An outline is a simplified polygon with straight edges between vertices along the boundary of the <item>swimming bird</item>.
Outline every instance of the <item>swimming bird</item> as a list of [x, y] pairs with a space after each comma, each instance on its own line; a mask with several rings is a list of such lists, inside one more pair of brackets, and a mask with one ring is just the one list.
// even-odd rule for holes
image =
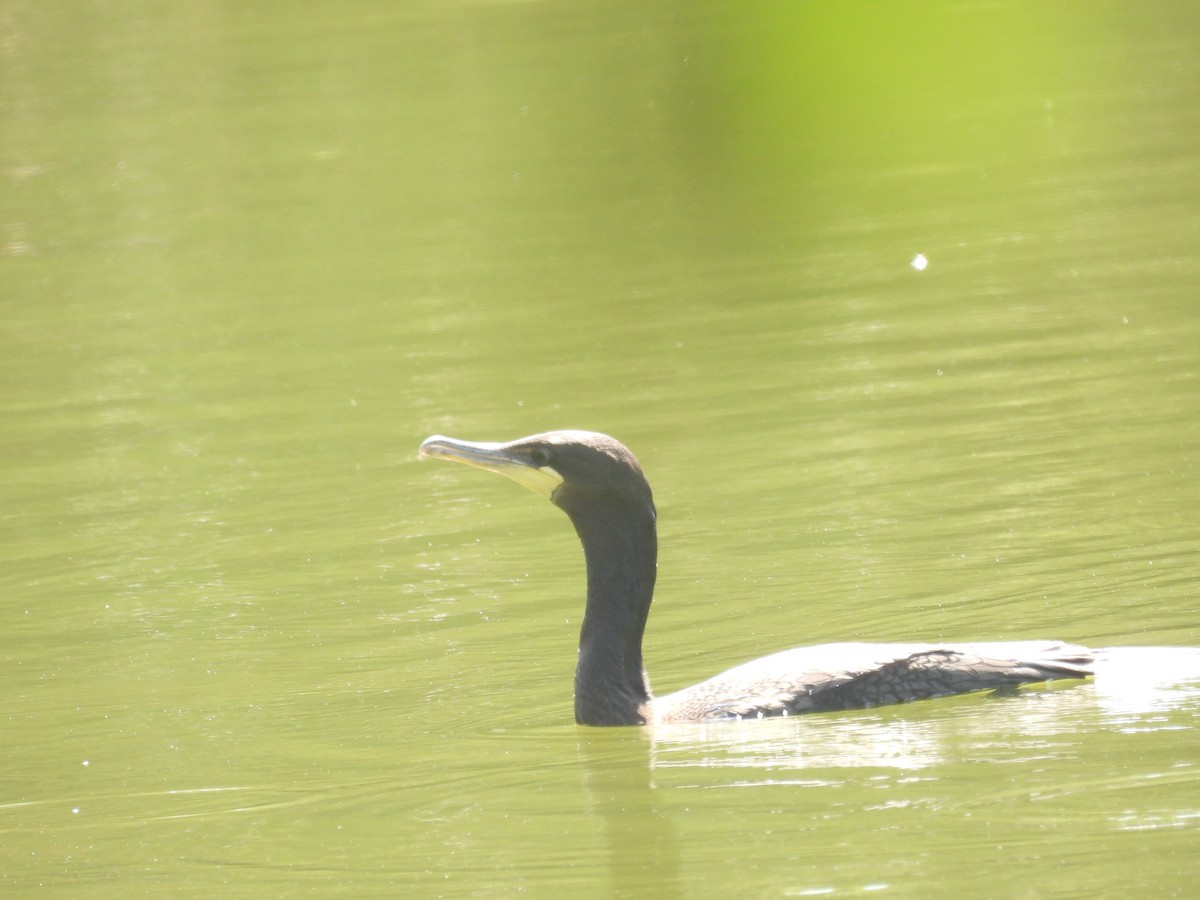
[[643, 664], [642, 640], [655, 586], [657, 561], [656, 511], [650, 487], [636, 456], [615, 438], [589, 431], [553, 431], [503, 443], [477, 443], [436, 435], [422, 442], [418, 456], [456, 461], [505, 475], [550, 500], [570, 517], [585, 554], [587, 587], [575, 679], [574, 703], [576, 723], [600, 726], [758, 718], [875, 706], [1061, 678], [1085, 678], [1092, 674], [1093, 652], [1083, 647], [1049, 641], [949, 644], [933, 643], [835, 643], [786, 650], [735, 667], [704, 682], [662, 697], [653, 697]]

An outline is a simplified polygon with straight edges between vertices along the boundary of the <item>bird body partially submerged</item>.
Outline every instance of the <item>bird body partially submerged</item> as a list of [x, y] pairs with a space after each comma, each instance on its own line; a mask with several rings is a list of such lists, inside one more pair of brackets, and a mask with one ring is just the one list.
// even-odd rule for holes
[[790, 649], [740, 665], [697, 685], [654, 700], [651, 707], [652, 720], [663, 722], [755, 718], [878, 706], [1060, 678], [1083, 678], [1091, 674], [1092, 652], [1082, 647], [1046, 641], [947, 645], [898, 643], [894, 644], [837, 643]]
[[1061, 678], [1083, 678], [1091, 675], [1092, 653], [1087, 648], [1047, 641], [951, 645], [838, 643], [787, 650], [740, 665], [699, 684], [659, 698], [653, 698], [642, 662], [642, 639], [654, 589], [657, 555], [656, 514], [650, 487], [635, 456], [624, 445], [607, 435], [583, 431], [562, 431], [536, 435], [508, 443], [473, 443], [434, 435], [421, 444], [420, 456], [453, 460], [507, 475], [549, 499], [569, 515], [583, 545], [587, 570], [587, 594], [575, 679], [575, 717], [581, 725], [619, 725], [752, 718], [867, 707]]

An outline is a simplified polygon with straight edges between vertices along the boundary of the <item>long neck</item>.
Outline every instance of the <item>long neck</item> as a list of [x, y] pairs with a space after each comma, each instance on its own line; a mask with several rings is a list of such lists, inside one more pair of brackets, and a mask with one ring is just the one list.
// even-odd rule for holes
[[654, 507], [633, 510], [615, 506], [589, 508], [586, 514], [571, 515], [584, 549], [587, 572], [587, 602], [581, 630], [575, 681], [575, 713], [578, 724], [599, 725], [641, 724], [651, 693], [642, 660], [642, 639], [655, 585], [657, 546]]

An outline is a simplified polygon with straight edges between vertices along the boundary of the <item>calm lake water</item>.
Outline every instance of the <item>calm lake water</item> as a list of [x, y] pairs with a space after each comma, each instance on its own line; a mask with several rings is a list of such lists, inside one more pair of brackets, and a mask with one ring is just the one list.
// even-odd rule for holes
[[[0, 3], [0, 725], [0, 884], [13, 894], [239, 896], [1184, 896], [1200, 873], [1200, 419], [1200, 7], [1190, 2], [890, 4], [550, 3]], [[578, 541], [559, 511], [500, 478], [415, 459], [426, 434], [501, 440], [562, 426], [610, 432], [635, 448], [657, 492], [662, 556], [645, 657], [663, 694], [765, 652], [821, 641], [1059, 638], [1113, 650], [1092, 682], [781, 721], [657, 729], [584, 729], [572, 724], [571, 681], [584, 584]]]

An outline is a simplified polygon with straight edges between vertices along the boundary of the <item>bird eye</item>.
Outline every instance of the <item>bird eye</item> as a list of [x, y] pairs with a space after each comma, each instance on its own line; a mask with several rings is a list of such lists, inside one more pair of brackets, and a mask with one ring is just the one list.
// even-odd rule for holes
[[545, 448], [537, 447], [532, 450], [530, 454], [530, 460], [536, 467], [540, 468], [548, 465], [550, 460], [550, 454]]

